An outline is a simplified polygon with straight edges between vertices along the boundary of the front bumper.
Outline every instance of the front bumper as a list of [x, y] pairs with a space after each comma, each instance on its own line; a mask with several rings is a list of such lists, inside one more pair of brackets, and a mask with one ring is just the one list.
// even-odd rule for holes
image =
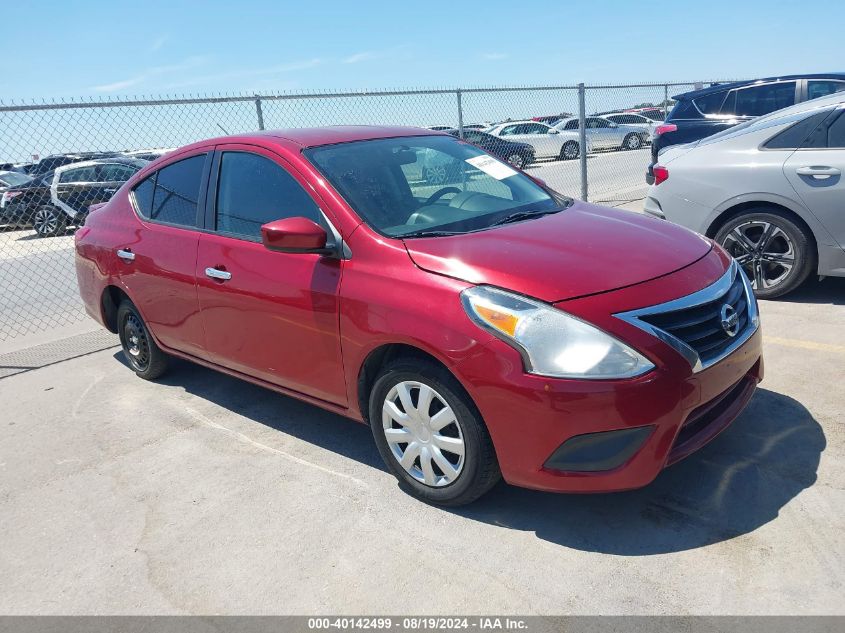
[[[650, 305], [682, 295], [675, 294], [680, 287], [687, 295], [724, 273], [724, 261], [717, 267], [713, 261], [724, 256], [711, 254], [680, 272], [630, 288], [567, 302], [560, 307], [589, 320], [635, 346], [655, 363], [656, 369], [635, 379], [602, 381], [555, 379], [525, 374], [519, 354], [497, 338], [458, 367], [459, 374], [487, 423], [505, 481], [515, 485], [542, 490], [564, 492], [610, 492], [646, 486], [666, 467], [705, 445], [723, 430], [741, 413], [763, 376], [760, 328], [736, 351], [708, 369], [694, 374], [687, 361], [665, 343], [616, 319], [612, 314], [628, 308], [643, 307], [644, 298]], [[572, 451], [563, 451], [565, 459], [553, 459], [572, 440], [595, 448], [595, 444], [581, 441], [586, 436], [601, 438], [605, 432], [641, 430], [614, 436], [591, 460]]]

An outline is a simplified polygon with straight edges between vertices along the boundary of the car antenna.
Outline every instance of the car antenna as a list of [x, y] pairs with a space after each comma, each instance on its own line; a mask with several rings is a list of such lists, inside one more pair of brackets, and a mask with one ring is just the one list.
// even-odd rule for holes
[[223, 127], [223, 126], [218, 123], [216, 124], [227, 136], [231, 134]]

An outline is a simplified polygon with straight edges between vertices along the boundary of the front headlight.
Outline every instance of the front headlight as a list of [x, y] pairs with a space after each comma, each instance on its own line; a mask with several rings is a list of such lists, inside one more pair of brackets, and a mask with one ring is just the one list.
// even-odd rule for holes
[[514, 347], [522, 354], [527, 372], [548, 377], [597, 379], [628, 378], [641, 375], [655, 366], [643, 356], [615, 338], [575, 317], [544, 303], [489, 286], [478, 286], [462, 291], [461, 297], [465, 310], [472, 320]]

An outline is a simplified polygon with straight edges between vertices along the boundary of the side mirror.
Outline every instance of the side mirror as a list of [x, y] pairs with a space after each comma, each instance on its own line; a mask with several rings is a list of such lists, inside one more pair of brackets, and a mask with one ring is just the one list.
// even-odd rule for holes
[[610, 121], [609, 124], [610, 127], [613, 128], [617, 128], [618, 126], [618, 124], [614, 122]]
[[559, 132], [557, 129], [553, 128], [552, 128], [547, 132], [550, 134], [559, 134]]
[[327, 254], [327, 233], [323, 228], [313, 221], [304, 217], [291, 217], [270, 222], [261, 226], [262, 244], [269, 250], [292, 253], [310, 253]]

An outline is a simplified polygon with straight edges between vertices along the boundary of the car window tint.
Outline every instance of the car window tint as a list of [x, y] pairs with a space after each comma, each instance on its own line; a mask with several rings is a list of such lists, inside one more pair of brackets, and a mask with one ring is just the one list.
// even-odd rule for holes
[[765, 143], [764, 147], [768, 149], [795, 149], [801, 147], [810, 135], [829, 114], [831, 110], [823, 110], [804, 117], [791, 125], [774, 136]]
[[814, 149], [835, 148], [840, 149], [845, 148], [845, 117], [842, 113], [841, 109], [825, 120], [811, 132], [802, 146], [802, 149]]
[[841, 91], [845, 90], [845, 82], [832, 80], [808, 80], [807, 85], [808, 95], [808, 99], [814, 99]]
[[513, 135], [517, 133], [516, 130], [518, 126], [514, 125], [510, 125], [503, 128], [500, 133], [501, 136]]
[[578, 129], [579, 125], [579, 124], [578, 120], [572, 120], [568, 122], [567, 122], [565, 126], [564, 127], [565, 130], [574, 130]]
[[91, 182], [96, 181], [96, 170], [95, 166], [91, 166], [75, 169], [71, 169], [62, 173], [59, 178], [59, 183], [68, 183]]
[[306, 217], [316, 222], [320, 222], [320, 212], [315, 202], [295, 179], [279, 165], [267, 158], [254, 154], [242, 152], [223, 152], [221, 159], [216, 208], [216, 229], [221, 232], [252, 239], [260, 239], [262, 225], [275, 220], [293, 217]]
[[734, 114], [738, 116], [761, 116], [789, 106], [795, 104], [795, 82], [781, 82], [738, 89], [736, 93], [736, 102]]
[[694, 103], [697, 109], [703, 114], [714, 114], [719, 113], [726, 96], [726, 91], [721, 91], [701, 96], [694, 99]]
[[188, 158], [166, 166], [158, 171], [152, 205], [149, 219], [185, 226], [196, 226], [199, 192], [206, 155], [202, 154]]
[[151, 211], [155, 185], [155, 180], [156, 174], [154, 173], [136, 185], [132, 192], [137, 210], [142, 217], [149, 218]]
[[106, 164], [100, 166], [97, 180], [100, 182], [124, 182], [130, 178], [138, 169], [129, 165], [121, 164]]

